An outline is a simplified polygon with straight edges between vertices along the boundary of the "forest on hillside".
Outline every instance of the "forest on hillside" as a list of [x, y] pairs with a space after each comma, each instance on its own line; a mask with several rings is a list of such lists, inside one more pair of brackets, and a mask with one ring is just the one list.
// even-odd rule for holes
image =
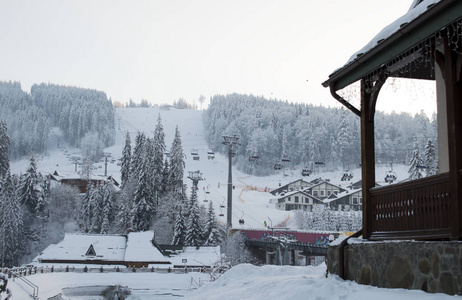
[[[284, 101], [270, 100], [252, 95], [230, 94], [228, 95], [217, 95], [212, 98], [209, 106], [203, 117], [206, 139], [212, 149], [224, 154], [228, 154], [228, 147], [222, 144], [224, 135], [237, 135], [240, 143], [234, 150], [235, 154], [234, 161], [238, 169], [257, 175], [267, 175], [275, 172], [274, 165], [280, 163], [289, 168], [298, 166], [312, 168], [313, 163], [324, 163], [330, 170], [356, 168], [360, 163], [360, 121], [358, 117], [344, 108], [329, 108]], [[436, 145], [437, 132], [436, 114], [429, 118], [423, 111], [413, 116], [407, 113], [396, 113], [386, 114], [378, 111], [375, 116], [376, 158], [378, 164], [403, 163], [408, 164], [416, 145], [423, 150], [429, 139]], [[252, 160], [252, 156], [259, 159]]]
[[10, 158], [15, 159], [46, 151], [48, 135], [51, 127], [60, 127], [63, 139], [73, 146], [80, 147], [82, 139], [90, 140], [101, 143], [102, 148], [114, 144], [115, 129], [114, 118], [114, 108], [104, 92], [88, 89], [48, 84], [32, 85], [30, 94], [23, 91], [19, 82], [0, 82], [0, 121], [6, 122], [10, 139]]

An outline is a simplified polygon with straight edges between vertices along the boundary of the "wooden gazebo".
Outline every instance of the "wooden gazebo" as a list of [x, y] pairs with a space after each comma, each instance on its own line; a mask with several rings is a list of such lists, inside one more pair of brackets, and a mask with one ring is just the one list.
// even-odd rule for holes
[[[462, 0], [421, 1], [415, 0], [409, 13], [390, 25], [383, 36], [378, 36], [361, 52], [351, 59], [347, 64], [331, 74], [323, 86], [329, 88], [332, 96], [361, 118], [362, 190], [363, 196], [363, 238], [371, 240], [400, 239], [431, 240], [459, 240], [462, 236], [462, 42]], [[389, 77], [436, 80], [438, 125], [439, 175], [383, 187], [375, 187], [374, 115], [377, 100], [381, 87]], [[340, 90], [360, 80], [360, 107], [355, 107], [353, 103], [337, 94]]]

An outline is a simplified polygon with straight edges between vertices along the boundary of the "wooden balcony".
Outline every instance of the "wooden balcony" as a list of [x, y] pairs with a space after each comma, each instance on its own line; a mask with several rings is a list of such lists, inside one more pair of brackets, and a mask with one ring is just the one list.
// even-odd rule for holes
[[454, 220], [454, 213], [456, 213], [451, 206], [450, 178], [448, 173], [442, 174], [421, 179], [384, 187], [378, 187], [370, 189], [369, 207], [372, 213], [371, 224], [371, 233], [370, 240], [403, 239], [423, 239], [427, 240], [434, 239], [446, 239], [451, 238], [452, 227], [451, 220]]

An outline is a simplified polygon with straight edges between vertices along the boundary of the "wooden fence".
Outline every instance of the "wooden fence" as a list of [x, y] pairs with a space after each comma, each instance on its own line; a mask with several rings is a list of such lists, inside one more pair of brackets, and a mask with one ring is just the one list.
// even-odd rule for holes
[[446, 173], [438, 175], [385, 187], [378, 187], [370, 190], [370, 207], [372, 215], [371, 232], [370, 240], [399, 239], [434, 239], [449, 238], [451, 235], [451, 199], [449, 189], [449, 174]]

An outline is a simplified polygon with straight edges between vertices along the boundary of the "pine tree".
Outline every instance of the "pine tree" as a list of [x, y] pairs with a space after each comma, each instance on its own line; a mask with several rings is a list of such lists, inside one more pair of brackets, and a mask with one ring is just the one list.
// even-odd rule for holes
[[1, 178], [5, 177], [9, 169], [9, 157], [10, 139], [7, 132], [7, 127], [5, 122], [4, 121], [0, 121], [0, 178]]
[[164, 166], [163, 165], [164, 160], [163, 159], [166, 148], [165, 141], [165, 136], [163, 128], [162, 121], [160, 114], [158, 115], [157, 124], [155, 128], [153, 140], [154, 140], [154, 150], [153, 165], [154, 187], [154, 191], [157, 205], [161, 193], [160, 188], [162, 183], [163, 173]]
[[337, 151], [345, 169], [349, 162], [348, 160], [348, 156], [350, 152], [349, 145], [350, 136], [348, 128], [348, 124], [346, 118], [346, 113], [347, 113], [346, 109], [342, 108], [340, 118], [340, 122], [338, 127], [337, 140], [336, 138]]
[[436, 153], [435, 148], [431, 140], [428, 140], [427, 144], [425, 148], [425, 151], [424, 155], [425, 159], [424, 163], [426, 167], [426, 175], [429, 176], [436, 175], [438, 172], [438, 168], [436, 158]]
[[183, 195], [184, 191], [183, 181], [185, 164], [184, 159], [184, 155], [179, 131], [177, 125], [175, 131], [175, 136], [172, 145], [170, 155], [170, 167], [169, 178], [170, 188], [175, 194]]
[[126, 131], [125, 145], [123, 149], [121, 163], [121, 184], [122, 188], [125, 186], [130, 177], [131, 156], [131, 141], [130, 136], [128, 131]]
[[113, 205], [114, 199], [113, 194], [111, 190], [111, 183], [106, 183], [101, 187], [102, 191], [102, 198], [101, 202], [102, 206], [102, 213], [101, 228], [100, 233], [102, 234], [106, 234], [110, 232], [111, 230], [113, 221], [115, 217], [115, 210]]
[[0, 225], [0, 233], [2, 241], [2, 252], [4, 255], [2, 259], [6, 267], [18, 266], [20, 257], [23, 253], [24, 247], [22, 210], [15, 192], [15, 185], [8, 169], [3, 181], [3, 185], [0, 191], [0, 212], [1, 216]]
[[132, 213], [133, 218], [132, 219], [133, 229], [136, 231], [145, 231], [150, 229], [152, 221], [153, 215], [155, 213], [155, 209], [150, 201], [149, 185], [148, 178], [149, 178], [145, 173], [148, 168], [146, 166], [148, 160], [141, 158], [141, 164], [137, 173], [138, 173], [137, 180], [135, 189]]
[[117, 232], [122, 233], [124, 234], [128, 232], [128, 229], [132, 227], [131, 221], [132, 219], [131, 211], [132, 211], [131, 203], [130, 198], [127, 194], [127, 190], [123, 189], [120, 194], [119, 202], [120, 202], [116, 216], [117, 224]]
[[86, 233], [87, 233], [92, 230], [93, 226], [92, 220], [93, 222], [94, 205], [92, 197], [93, 191], [93, 187], [90, 181], [88, 181], [85, 194], [82, 200], [80, 211], [80, 218], [82, 230]]
[[218, 224], [216, 220], [216, 216], [214, 210], [212, 201], [210, 201], [209, 204], [207, 217], [207, 221], [205, 226], [204, 237], [206, 238], [205, 243], [207, 245], [215, 246], [220, 244], [222, 240], [222, 239], [219, 228], [218, 229]]
[[412, 180], [418, 179], [422, 177], [422, 176], [418, 167], [419, 166], [421, 165], [421, 160], [419, 146], [417, 142], [417, 141], [416, 137], [414, 143], [414, 148], [412, 154], [411, 161], [410, 159], [408, 174], [409, 172], [409, 179]]
[[185, 242], [185, 238], [186, 230], [184, 216], [181, 207], [180, 208], [176, 215], [174, 226], [173, 240], [172, 243], [174, 245], [183, 245]]
[[146, 138], [144, 134], [145, 133], [138, 132], [138, 133], [135, 139], [135, 147], [133, 152], [131, 161], [130, 174], [132, 179], [135, 183], [139, 180], [140, 176], [140, 172], [145, 171], [143, 170], [142, 170], [144, 162], [145, 154], [145, 144]]
[[19, 195], [20, 203], [26, 207], [30, 214], [34, 216], [36, 215], [36, 211], [38, 203], [38, 181], [37, 168], [34, 156], [30, 157], [30, 163], [28, 168], [25, 174], [21, 176], [20, 183], [20, 188]]
[[189, 215], [187, 220], [186, 229], [185, 241], [185, 245], [193, 246], [197, 246], [201, 245], [203, 241], [202, 236], [203, 231], [201, 222], [200, 217], [200, 213], [197, 201], [195, 201], [190, 208]]

